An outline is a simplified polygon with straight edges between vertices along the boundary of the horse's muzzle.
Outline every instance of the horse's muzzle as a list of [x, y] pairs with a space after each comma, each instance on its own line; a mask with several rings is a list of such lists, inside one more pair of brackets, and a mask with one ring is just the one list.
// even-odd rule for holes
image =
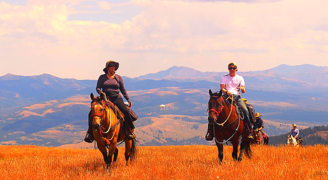
[[97, 131], [99, 128], [99, 124], [93, 124], [93, 128]]

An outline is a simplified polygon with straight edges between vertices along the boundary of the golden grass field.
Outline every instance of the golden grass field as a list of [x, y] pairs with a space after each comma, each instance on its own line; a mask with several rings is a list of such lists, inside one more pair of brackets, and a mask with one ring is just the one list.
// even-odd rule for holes
[[0, 178], [17, 180], [22, 179], [86, 179], [90, 180], [99, 179], [121, 180], [126, 179], [212, 179], [236, 179], [241, 180], [276, 179], [284, 179], [288, 180], [293, 179], [328, 179], [328, 147], [323, 145], [309, 146], [299, 148], [282, 146], [278, 147], [268, 146], [252, 146], [253, 155], [253, 159], [247, 159], [244, 155], [243, 162], [237, 162], [233, 161], [231, 155], [232, 151], [232, 147], [224, 146], [224, 158], [221, 166], [218, 162], [216, 146], [212, 146], [194, 145], [195, 146], [174, 146], [138, 147], [138, 157], [128, 166], [125, 165], [124, 154], [124, 148], [119, 148], [118, 162], [112, 168], [110, 172], [106, 171], [106, 167], [101, 154], [99, 150], [93, 149], [80, 149], [56, 148], [33, 146], [0, 146]]

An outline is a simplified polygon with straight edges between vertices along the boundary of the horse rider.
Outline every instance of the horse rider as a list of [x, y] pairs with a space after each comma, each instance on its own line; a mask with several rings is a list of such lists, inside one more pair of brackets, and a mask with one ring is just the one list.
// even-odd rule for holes
[[[233, 97], [234, 101], [236, 101], [238, 106], [240, 106], [243, 113], [243, 116], [246, 123], [248, 127], [249, 131], [245, 131], [248, 133], [248, 137], [249, 139], [253, 139], [252, 133], [251, 135], [252, 129], [251, 124], [249, 118], [249, 113], [247, 109], [246, 105], [243, 101], [240, 95], [240, 91], [245, 94], [245, 82], [242, 76], [236, 74], [237, 70], [237, 64], [234, 62], [232, 62], [228, 64], [228, 68], [229, 74], [223, 76], [221, 79], [220, 87], [223, 94], [223, 98], [227, 99], [229, 97]], [[209, 141], [214, 139], [213, 138], [213, 122], [209, 122], [211, 121], [209, 119], [208, 127], [208, 131], [205, 137], [205, 139]], [[244, 128], [245, 130], [245, 125]]]
[[256, 111], [255, 116], [256, 120], [255, 121], [253, 124], [253, 129], [256, 130], [257, 130], [263, 134], [264, 134], [264, 135], [265, 140], [268, 136], [264, 130], [261, 130], [264, 128], [264, 124], [262, 118], [259, 118], [263, 115], [261, 115], [257, 112]]
[[297, 128], [296, 124], [292, 124], [293, 129], [291, 131], [291, 136], [295, 138], [297, 141], [298, 142], [301, 144], [302, 142], [302, 140], [299, 136], [299, 130]]
[[[127, 131], [127, 135], [129, 139], [133, 139], [136, 137], [134, 133], [135, 126], [134, 125], [132, 121], [131, 116], [126, 106], [123, 101], [122, 94], [121, 96], [120, 91], [128, 102], [130, 108], [132, 105], [132, 103], [124, 86], [123, 80], [121, 76], [115, 73], [119, 67], [119, 63], [112, 60], [109, 60], [106, 64], [105, 68], [102, 70], [106, 73], [102, 75], [101, 74], [97, 82], [96, 90], [98, 94], [103, 93], [105, 93], [107, 98], [113, 103], [121, 110], [124, 115], [124, 118], [128, 127]], [[85, 141], [91, 143], [94, 139], [93, 140], [92, 125], [92, 121], [89, 113], [89, 125], [87, 134], [85, 138]]]
[[249, 112], [249, 118], [252, 124], [253, 123], [256, 121], [255, 114], [255, 110], [253, 106], [254, 105], [249, 104], [247, 100], [248, 99], [242, 98], [243, 102], [245, 103], [247, 108]]

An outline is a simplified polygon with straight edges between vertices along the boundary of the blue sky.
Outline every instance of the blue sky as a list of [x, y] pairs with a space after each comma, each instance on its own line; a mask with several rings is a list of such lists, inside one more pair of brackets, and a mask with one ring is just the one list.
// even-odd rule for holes
[[328, 66], [328, 12], [325, 7], [328, 7], [328, 0], [250, 0], [233, 0], [227, 1], [215, 0], [79, 0], [6, 0], [0, 2], [0, 77], [8, 73], [27, 76], [47, 73], [63, 78], [90, 79], [98, 79], [107, 60], [117, 60], [120, 64], [120, 68], [117, 73], [124, 76], [134, 77], [167, 69], [173, 66], [186, 66], [201, 71], [227, 71], [226, 66], [229, 62], [234, 61], [238, 63], [240, 71], [254, 71], [272, 68], [281, 64], [295, 65], [306, 64], [311, 64], [319, 66]]

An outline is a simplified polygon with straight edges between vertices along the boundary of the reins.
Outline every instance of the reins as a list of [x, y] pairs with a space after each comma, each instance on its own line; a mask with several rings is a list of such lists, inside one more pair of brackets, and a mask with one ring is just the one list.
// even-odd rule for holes
[[[103, 133], [101, 126], [100, 128], [101, 124], [100, 122], [99, 130], [100, 134], [103, 138], [103, 140], [108, 141], [108, 140], [111, 141], [114, 137], [115, 133], [113, 133], [112, 137], [110, 139], [106, 139], [105, 137], [109, 132], [114, 131], [115, 131], [115, 130], [119, 123], [121, 123], [120, 119], [118, 119], [118, 120], [113, 126], [112, 128], [111, 125], [111, 114], [109, 111], [108, 115], [109, 113], [108, 121], [109, 119], [109, 124], [108, 129], [104, 132]], [[95, 114], [91, 115], [91, 119], [92, 118], [96, 116], [100, 117], [102, 122], [104, 120], [104, 116], [106, 112], [107, 114], [107, 109], [106, 109], [107, 107], [110, 112], [110, 107], [106, 105], [108, 104], [106, 100], [108, 99], [105, 99], [104, 101], [104, 105], [103, 105], [105, 109], [105, 112], [102, 114]], [[116, 114], [117, 114], [117, 112], [113, 112]]]
[[[218, 141], [215, 135], [215, 126], [214, 126], [215, 124], [222, 127], [223, 129], [224, 124], [227, 122], [231, 115], [232, 111], [233, 103], [234, 100], [233, 95], [231, 99], [232, 101], [230, 105], [230, 111], [228, 116], [224, 122], [222, 123], [218, 123], [217, 120], [219, 116], [219, 114], [222, 112], [223, 108], [223, 104], [219, 111], [217, 111], [214, 109], [210, 109], [209, 112], [213, 112], [212, 111], [216, 113], [217, 114], [217, 118], [214, 122], [216, 123], [213, 123], [213, 131], [215, 139], [216, 142], [220, 144], [223, 144], [230, 140], [236, 133], [238, 131], [240, 124], [240, 118], [237, 116], [236, 120], [235, 120], [226, 126], [227, 127], [233, 124], [239, 119], [237, 128], [236, 128], [234, 133], [227, 139], [223, 139], [223, 141], [221, 142]], [[230, 98], [229, 96], [227, 99]]]

